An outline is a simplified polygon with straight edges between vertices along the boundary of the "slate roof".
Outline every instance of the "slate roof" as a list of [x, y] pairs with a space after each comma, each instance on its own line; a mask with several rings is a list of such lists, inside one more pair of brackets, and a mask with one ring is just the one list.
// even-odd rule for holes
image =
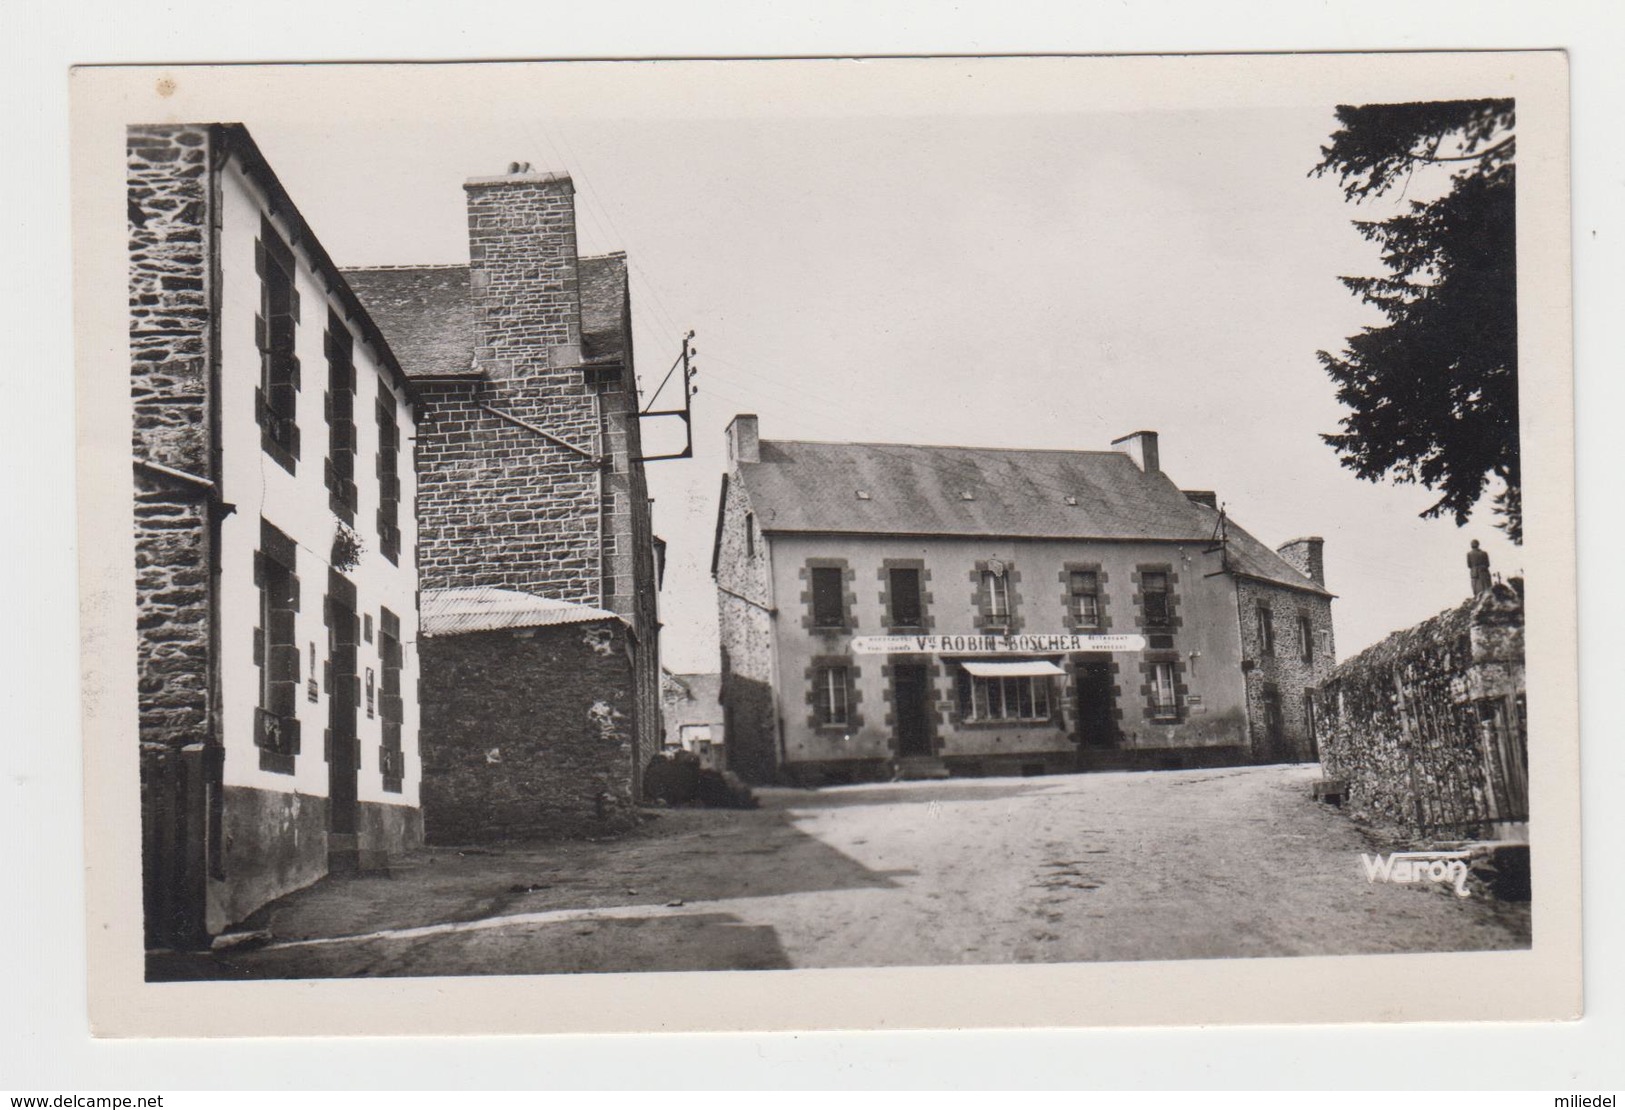
[[[992, 536], [1018, 538], [1207, 542], [1215, 535], [1218, 511], [1191, 502], [1164, 473], [1144, 474], [1127, 454], [1116, 451], [1083, 452], [882, 444], [762, 440], [757, 463], [741, 464], [738, 474], [763, 533], [876, 534], [931, 536]], [[1231, 566], [1236, 573], [1320, 594], [1328, 593], [1230, 520], [1227, 525]]]
[[473, 349], [476, 343], [477, 324], [470, 291], [469, 266], [392, 267], [344, 270], [344, 276], [387, 338], [409, 378], [448, 376], [479, 376], [473, 365]]
[[[435, 265], [344, 269], [342, 274], [386, 338], [408, 377], [480, 377], [473, 355], [478, 335], [478, 310], [471, 291], [469, 265]], [[628, 345], [625, 325], [628, 301], [626, 256], [621, 254], [578, 259], [578, 284], [581, 306], [583, 360], [598, 363], [622, 360]]]
[[623, 252], [579, 259], [578, 282], [580, 300], [583, 358], [590, 362], [621, 361], [628, 345], [625, 327], [629, 302], [627, 258]]
[[538, 627], [619, 619], [615, 613], [594, 607], [540, 596], [521, 591], [492, 587], [423, 590], [421, 595], [420, 634], [429, 637], [513, 628]]

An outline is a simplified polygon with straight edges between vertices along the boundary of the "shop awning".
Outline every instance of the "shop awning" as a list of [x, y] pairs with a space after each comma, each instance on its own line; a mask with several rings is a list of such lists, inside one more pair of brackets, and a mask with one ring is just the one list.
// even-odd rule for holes
[[979, 677], [1030, 677], [1064, 675], [1064, 670], [1052, 662], [1045, 660], [1021, 660], [1017, 661], [966, 661], [962, 665], [969, 674]]

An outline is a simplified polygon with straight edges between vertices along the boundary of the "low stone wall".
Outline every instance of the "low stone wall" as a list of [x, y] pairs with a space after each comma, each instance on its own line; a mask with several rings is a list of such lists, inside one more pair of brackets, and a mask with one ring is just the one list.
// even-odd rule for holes
[[442, 845], [531, 837], [580, 837], [617, 831], [635, 824], [635, 689], [626, 626], [617, 619], [589, 623], [433, 637], [420, 641], [422, 685], [420, 741], [423, 764], [421, 793], [425, 841]]
[[1416, 835], [1473, 837], [1517, 835], [1516, 827], [1528, 819], [1521, 596], [1509, 586], [1497, 585], [1462, 605], [1388, 638], [1336, 667], [1317, 697], [1322, 762], [1327, 777], [1348, 783], [1348, 803], [1356, 818]]

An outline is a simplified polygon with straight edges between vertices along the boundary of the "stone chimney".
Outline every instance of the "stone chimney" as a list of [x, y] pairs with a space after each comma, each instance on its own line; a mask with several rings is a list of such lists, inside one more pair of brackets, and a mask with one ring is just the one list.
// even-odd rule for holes
[[1318, 585], [1324, 587], [1325, 583], [1323, 556], [1324, 541], [1322, 537], [1310, 536], [1288, 541], [1277, 548], [1277, 553], [1290, 565], [1308, 577]]
[[731, 468], [743, 463], [755, 463], [759, 461], [759, 442], [758, 417], [754, 414], [740, 414], [735, 416], [727, 427], [728, 459]]
[[1112, 446], [1129, 455], [1144, 472], [1149, 474], [1159, 472], [1158, 433], [1154, 431], [1141, 430], [1112, 441]]
[[479, 331], [474, 363], [495, 380], [524, 378], [553, 369], [574, 368], [581, 362], [581, 335], [573, 181], [566, 173], [532, 172], [528, 163], [513, 163], [507, 175], [473, 178], [464, 183], [468, 217], [471, 285]]

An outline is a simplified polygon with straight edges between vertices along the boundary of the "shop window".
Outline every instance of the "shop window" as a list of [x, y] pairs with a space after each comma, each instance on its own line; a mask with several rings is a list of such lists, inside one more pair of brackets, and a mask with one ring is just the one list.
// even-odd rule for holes
[[904, 568], [894, 567], [889, 570], [888, 578], [891, 625], [898, 627], [919, 627], [923, 625], [923, 614], [921, 584], [921, 572], [916, 568]]
[[817, 667], [814, 677], [814, 712], [819, 727], [847, 725], [850, 721], [850, 681], [849, 668], [842, 666]]
[[844, 589], [844, 570], [839, 567], [812, 567], [810, 571], [814, 626], [821, 628], [839, 628], [846, 626], [846, 617]]
[[975, 676], [961, 669], [955, 678], [961, 719], [968, 722], [995, 721], [1048, 721], [1051, 716], [1051, 679], [1043, 676]]
[[261, 381], [256, 393], [256, 418], [262, 431], [262, 448], [292, 474], [300, 454], [300, 433], [297, 421], [297, 400], [300, 387], [300, 365], [295, 353], [299, 306], [293, 254], [268, 219], [262, 217], [261, 232], [255, 246], [255, 263], [260, 282], [260, 309], [255, 321], [255, 339], [261, 362]]
[[255, 741], [260, 751], [261, 769], [291, 775], [301, 746], [300, 723], [296, 716], [300, 681], [300, 654], [295, 634], [300, 592], [297, 574], [297, 551], [295, 543], [279, 530], [261, 520], [261, 544], [254, 557], [254, 579], [259, 591], [259, 624], [254, 633], [254, 658], [259, 670], [259, 701], [255, 715]]

